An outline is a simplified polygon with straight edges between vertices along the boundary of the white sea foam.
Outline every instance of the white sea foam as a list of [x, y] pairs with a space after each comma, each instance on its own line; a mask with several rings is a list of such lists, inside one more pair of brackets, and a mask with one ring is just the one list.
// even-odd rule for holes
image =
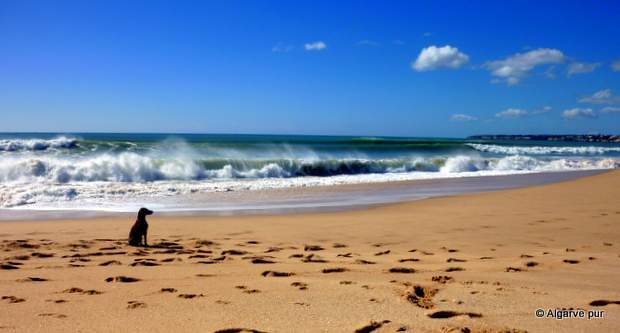
[[620, 153], [620, 147], [583, 146], [508, 146], [488, 144], [481, 144], [469, 143], [467, 145], [479, 151], [497, 154], [518, 155], [548, 155], [552, 154], [571, 155], [597, 155], [609, 153]]
[[4, 139], [0, 140], [0, 151], [5, 151], [9, 152], [18, 151], [40, 151], [52, 148], [74, 148], [77, 144], [77, 139], [62, 136], [57, 138], [49, 139]]

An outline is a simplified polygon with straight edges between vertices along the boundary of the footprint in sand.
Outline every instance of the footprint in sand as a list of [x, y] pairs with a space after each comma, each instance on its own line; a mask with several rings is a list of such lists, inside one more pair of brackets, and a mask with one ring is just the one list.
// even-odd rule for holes
[[98, 295], [103, 293], [103, 292], [92, 289], [90, 290], [84, 290], [81, 288], [75, 287], [71, 287], [73, 288], [69, 288], [62, 291], [62, 293], [80, 293], [88, 295]]
[[348, 281], [348, 280], [346, 281], [340, 281], [339, 284], [344, 285], [351, 285], [356, 283], [352, 281]]
[[468, 261], [464, 259], [453, 258], [449, 258], [445, 261], [449, 263], [452, 262], [464, 262]]
[[116, 265], [121, 265], [123, 264], [119, 261], [115, 260], [109, 260], [111, 261], [106, 261], [102, 263], [99, 264], [99, 266], [103, 266]]
[[147, 306], [145, 303], [137, 301], [128, 301], [127, 309], [133, 309], [142, 308], [146, 308]]
[[331, 246], [334, 248], [346, 248], [347, 246], [346, 244], [336, 243], [335, 243]]
[[454, 278], [450, 276], [442, 275], [438, 275], [440, 276], [433, 276], [431, 280], [434, 282], [440, 283], [441, 284], [445, 284], [449, 282], [453, 282], [454, 280]]
[[620, 305], [620, 301], [601, 300], [597, 300], [590, 302], [589, 305], [594, 306], [605, 306], [611, 304], [615, 304]]
[[230, 250], [226, 250], [221, 252], [222, 257], [223, 256], [228, 255], [235, 255], [235, 256], [248, 254], [248, 252], [246, 251], [244, 251], [232, 249]]
[[38, 316], [45, 317], [51, 317], [60, 319], [64, 318], [68, 317], [67, 316], [63, 314], [53, 313], [40, 313], [42, 314], [38, 314]]
[[162, 293], [173, 293], [177, 292], [177, 289], [173, 288], [161, 288], [160, 291]]
[[294, 282], [290, 284], [292, 285], [291, 286], [298, 288], [300, 290], [307, 290], [308, 288], [308, 284], [304, 282]]
[[442, 319], [451, 318], [457, 316], [467, 316], [471, 318], [478, 318], [482, 317], [482, 315], [478, 313], [468, 312], [446, 311], [438, 311], [427, 314], [428, 317], [435, 319]]
[[378, 256], [389, 254], [392, 251], [388, 250], [383, 251], [379, 252], [378, 252], [373, 255]]
[[2, 296], [1, 300], [6, 300], [10, 303], [19, 303], [27, 301], [23, 298], [19, 298], [15, 296]]
[[267, 333], [265, 332], [253, 329], [241, 328], [227, 328], [229, 329], [224, 329], [215, 331], [214, 333]]
[[530, 267], [534, 267], [539, 265], [539, 263], [534, 261], [528, 261], [530, 262], [526, 262], [525, 265], [525, 266]]
[[406, 299], [409, 302], [419, 307], [426, 309], [431, 309], [435, 306], [432, 299], [438, 291], [436, 288], [426, 287], [418, 285], [413, 286], [409, 287], [403, 292], [402, 297]]
[[18, 282], [42, 282], [49, 281], [48, 279], [36, 277], [29, 277], [25, 278], [16, 280]]
[[251, 261], [252, 264], [273, 264], [277, 262], [270, 260], [258, 257], [257, 258], [253, 258]]
[[380, 322], [374, 321], [370, 321], [370, 323], [363, 326], [359, 328], [354, 331], [356, 333], [369, 333], [379, 329], [380, 328], [384, 325], [390, 323], [390, 320], [384, 320]]
[[365, 264], [363, 265], [370, 264], [376, 264], [376, 262], [371, 261], [362, 259], [358, 259], [353, 263], [358, 264]]
[[50, 258], [55, 256], [55, 254], [53, 253], [46, 253], [36, 252], [32, 252], [31, 255], [32, 257], [43, 258]]
[[581, 261], [578, 260], [570, 259], [566, 259], [562, 261], [565, 263], [572, 264], [577, 264]]
[[203, 297], [206, 295], [202, 294], [179, 294], [178, 297], [181, 298], [187, 299], [191, 299], [199, 297]]
[[393, 267], [388, 270], [389, 273], [403, 273], [408, 274], [415, 273], [416, 271], [415, 269], [406, 267]]
[[404, 259], [400, 259], [397, 261], [401, 263], [408, 262], [417, 262], [420, 260], [416, 258], [402, 258]]
[[505, 270], [505, 272], [519, 272], [524, 271], [520, 268], [514, 267], [507, 267]]
[[104, 280], [107, 282], [116, 282], [129, 283], [136, 282], [140, 281], [140, 279], [131, 277], [123, 276], [117, 276], [115, 277], [109, 277]]
[[461, 267], [450, 267], [446, 269], [445, 272], [449, 272], [464, 271], [465, 269]]
[[134, 267], [139, 266], [144, 266], [149, 267], [156, 266], [160, 266], [161, 264], [151, 261], [138, 261], [130, 264], [130, 266]]
[[268, 271], [264, 271], [264, 272], [260, 274], [265, 277], [286, 277], [295, 275], [295, 273], [290, 272], [286, 272]]
[[57, 300], [52, 299], [49, 299], [45, 301], [48, 302], [52, 302], [58, 304], [65, 303], [69, 301], [62, 299], [55, 299]]
[[5, 270], [10, 270], [19, 269], [19, 267], [15, 265], [7, 264], [0, 264], [0, 269]]
[[324, 250], [324, 248], [318, 245], [305, 245], [304, 247], [304, 251], [320, 251]]
[[327, 268], [322, 270], [322, 273], [339, 273], [348, 271], [348, 269], [346, 268], [340, 267], [336, 267], [338, 268]]
[[327, 263], [328, 261], [324, 259], [317, 255], [313, 254], [309, 254], [309, 255], [302, 257], [301, 261], [305, 263]]

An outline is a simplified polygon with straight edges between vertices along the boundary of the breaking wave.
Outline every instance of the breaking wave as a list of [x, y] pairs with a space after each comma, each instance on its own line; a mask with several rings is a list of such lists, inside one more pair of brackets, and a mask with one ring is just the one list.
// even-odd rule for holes
[[17, 151], [41, 151], [49, 149], [59, 149], [61, 148], [68, 149], [77, 147], [77, 139], [62, 136], [57, 138], [49, 139], [0, 139], [0, 151], [12, 152]]
[[554, 154], [563, 155], [599, 155], [609, 153], [620, 153], [620, 147], [583, 146], [507, 146], [487, 144], [482, 144], [468, 143], [466, 145], [478, 151], [497, 154], [516, 155], [550, 155]]

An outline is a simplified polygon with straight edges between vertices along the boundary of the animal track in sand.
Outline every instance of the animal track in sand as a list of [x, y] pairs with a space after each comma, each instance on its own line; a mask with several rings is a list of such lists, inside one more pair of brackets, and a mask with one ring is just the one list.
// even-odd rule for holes
[[128, 301], [127, 309], [131, 309], [144, 308], [147, 306], [145, 303], [137, 301]]
[[402, 297], [404, 298], [409, 302], [419, 307], [426, 309], [431, 309], [435, 306], [432, 299], [439, 290], [435, 288], [426, 287], [418, 285], [414, 285], [409, 287], [403, 292]]
[[353, 263], [358, 264], [376, 264], [376, 262], [371, 261], [362, 259], [358, 259]]
[[390, 250], [386, 250], [384, 251], [378, 252], [373, 255], [378, 256], [389, 254], [392, 251]]
[[42, 314], [38, 314], [38, 316], [45, 317], [51, 317], [59, 319], [66, 318], [67, 316], [63, 314], [53, 313], [40, 313]]
[[454, 278], [450, 276], [442, 275], [437, 275], [439, 276], [434, 276], [430, 279], [434, 282], [438, 282], [437, 283], [443, 284], [454, 281]]
[[451, 318], [457, 316], [467, 316], [471, 318], [478, 318], [482, 317], [482, 315], [478, 313], [468, 312], [446, 311], [438, 311], [427, 314], [428, 317], [435, 319], [442, 319]]
[[338, 254], [337, 257], [344, 257], [348, 258], [352, 257], [352, 253], [345, 253], [343, 254]]
[[295, 273], [289, 272], [284, 272], [272, 271], [268, 270], [261, 273], [262, 276], [265, 277], [287, 277], [295, 275]]
[[464, 271], [465, 269], [461, 267], [450, 267], [446, 269], [445, 272], [451, 272], [460, 271]]
[[296, 281], [291, 283], [291, 286], [298, 288], [300, 290], [307, 290], [308, 288], [308, 284], [304, 282], [300, 282]]
[[223, 329], [215, 331], [214, 333], [267, 333], [265, 332], [253, 329], [241, 328], [229, 328], [227, 329]]
[[42, 282], [49, 281], [48, 279], [36, 277], [26, 277], [26, 278], [15, 280], [18, 282]]
[[400, 259], [397, 261], [401, 263], [406, 262], [417, 262], [420, 260], [416, 258], [402, 258], [404, 259]]
[[62, 293], [80, 293], [88, 295], [95, 295], [102, 294], [103, 292], [92, 289], [90, 290], [84, 290], [81, 288], [76, 287], [72, 287], [62, 291]]
[[206, 295], [202, 294], [179, 294], [178, 297], [181, 298], [187, 299], [191, 299], [199, 297], [203, 297]]
[[251, 260], [252, 265], [253, 264], [273, 264], [277, 262], [269, 260], [262, 258], [255, 258]]
[[322, 270], [322, 273], [339, 273], [349, 271], [347, 268], [339, 267], [335, 268], [327, 268]]
[[9, 303], [19, 303], [27, 301], [23, 298], [19, 298], [15, 296], [2, 296], [1, 300], [8, 300]]
[[402, 267], [393, 267], [388, 270], [389, 273], [415, 273], [416, 271], [416, 270], [412, 268]]
[[167, 288], [161, 288], [160, 291], [162, 293], [173, 293], [177, 292], [177, 289], [169, 287]]
[[223, 256], [228, 255], [236, 255], [234, 256], [240, 255], [244, 255], [249, 253], [246, 251], [244, 251], [232, 249], [230, 250], [226, 250], [221, 252], [222, 257]]
[[109, 277], [104, 280], [107, 282], [116, 282], [129, 283], [136, 282], [140, 281], [140, 279], [131, 277], [123, 276], [117, 276], [115, 277]]
[[596, 300], [591, 302], [590, 301], [589, 305], [594, 306], [605, 306], [611, 304], [616, 304], [620, 305], [620, 300], [616, 301], [604, 300]]
[[351, 285], [356, 283], [352, 281], [351, 281], [340, 281], [339, 284], [344, 285]]
[[528, 261], [530, 262], [526, 262], [525, 265], [525, 266], [530, 267], [534, 267], [539, 265], [539, 263], [534, 261]]
[[374, 321], [370, 321], [370, 323], [363, 326], [359, 328], [354, 331], [356, 333], [369, 333], [374, 331], [380, 328], [385, 324], [391, 323], [390, 322], [390, 320], [384, 320], [380, 322]]
[[506, 269], [505, 267], [505, 272], [519, 272], [524, 271], [520, 268], [514, 267], [507, 267]]
[[581, 261], [578, 260], [570, 259], [564, 259], [563, 261], [564, 263], [573, 264], [577, 264]]
[[305, 245], [304, 247], [304, 251], [320, 251], [324, 250], [324, 248], [318, 245]]
[[309, 255], [302, 257], [301, 261], [305, 263], [327, 263], [328, 261], [324, 259], [317, 255], [313, 254], [309, 254]]

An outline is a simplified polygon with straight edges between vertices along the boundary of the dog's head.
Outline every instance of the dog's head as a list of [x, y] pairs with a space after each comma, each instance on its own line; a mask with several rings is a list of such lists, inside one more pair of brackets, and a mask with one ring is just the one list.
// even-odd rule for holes
[[138, 219], [143, 219], [145, 216], [153, 214], [153, 211], [150, 210], [146, 208], [140, 208], [140, 210], [138, 212]]

